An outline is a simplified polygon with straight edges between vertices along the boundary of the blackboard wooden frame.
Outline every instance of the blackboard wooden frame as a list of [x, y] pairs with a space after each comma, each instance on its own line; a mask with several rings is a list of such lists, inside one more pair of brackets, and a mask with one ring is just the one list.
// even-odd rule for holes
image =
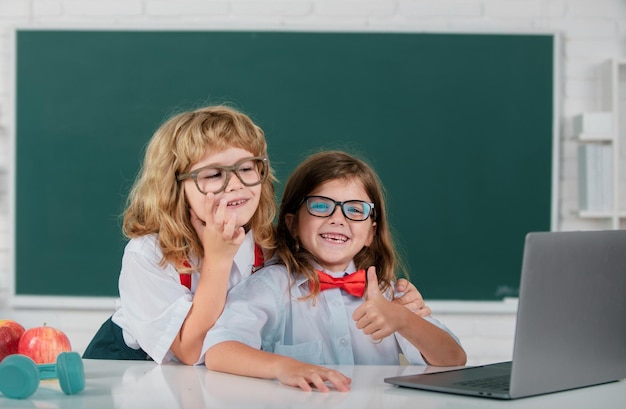
[[[283, 182], [294, 165], [308, 153], [319, 148], [344, 148], [362, 154], [372, 163], [387, 186], [392, 221], [415, 282], [427, 298], [478, 301], [515, 296], [524, 233], [554, 228], [556, 179], [553, 158], [557, 155], [555, 90], [556, 38], [553, 34], [479, 34], [172, 31], [22, 30], [16, 31], [15, 182], [14, 218], [15, 246], [13, 295], [15, 299], [42, 298], [80, 300], [114, 297], [123, 241], [119, 233], [118, 215], [141, 158], [143, 146], [155, 128], [170, 113], [206, 103], [230, 101], [252, 116], [266, 131], [274, 166]], [[98, 197], [99, 191], [92, 188], [73, 189], [75, 185], [49, 186], [41, 193], [21, 191], [25, 179], [30, 181], [38, 170], [27, 163], [46, 163], [46, 158], [37, 156], [37, 149], [58, 158], [46, 166], [46, 177], [61, 182], [61, 175], [75, 175], [75, 183], [88, 187], [89, 175], [75, 173], [78, 167], [95, 166], [106, 191], [116, 202], [95, 215], [80, 206], [86, 197]], [[494, 161], [512, 176], [525, 175], [525, 203], [521, 196], [472, 200], [504, 182], [519, 183], [499, 170], [489, 169], [495, 152], [502, 152]], [[198, 64], [213, 68], [216, 78], [231, 74], [236, 80], [222, 87], [200, 86], [186, 74], [200, 75]], [[108, 250], [79, 252], [56, 244], [69, 242], [88, 246], [92, 230], [100, 231]], [[113, 168], [94, 159], [107, 150], [115, 157], [127, 155], [127, 163]], [[39, 265], [23, 266], [33, 249], [44, 249], [56, 246]], [[48, 213], [29, 228], [24, 214], [36, 214], [38, 197]], [[477, 220], [463, 226], [464, 234], [441, 227], [443, 221], [454, 228], [472, 217], [482, 218], [491, 213], [495, 221]], [[142, 107], [141, 92], [158, 93], [155, 105]], [[141, 63], [166, 56], [170, 65], [166, 75], [160, 66]], [[77, 235], [68, 228], [68, 206], [83, 234]], [[276, 93], [278, 84], [291, 80], [297, 85], [287, 94]], [[90, 82], [79, 73], [106, 73], [105, 78]], [[211, 39], [211, 47], [198, 48], [194, 35]], [[30, 35], [36, 52], [28, 58], [24, 39]], [[348, 92], [334, 92], [352, 81], [363, 85]], [[107, 98], [118, 103], [108, 111], [100, 108]], [[298, 70], [279, 71], [298, 58]], [[459, 138], [473, 138], [473, 145], [454, 143]], [[533, 160], [520, 165], [516, 158], [526, 155]], [[414, 171], [416, 181], [410, 184], [404, 176]], [[464, 247], [475, 244], [473, 260]], [[238, 46], [218, 46], [225, 38]], [[425, 151], [418, 161], [409, 151]], [[26, 134], [45, 139], [26, 142]], [[529, 142], [541, 134], [539, 147]], [[507, 86], [518, 82], [517, 95]], [[219, 66], [228, 57], [234, 66]], [[124, 78], [125, 87], [115, 82], [116, 76]], [[488, 141], [497, 132], [503, 132], [502, 138]], [[33, 232], [44, 233], [38, 243]], [[477, 88], [479, 81], [495, 81]], [[267, 76], [273, 72], [282, 73], [274, 79]], [[382, 116], [384, 128], [374, 122]], [[94, 265], [106, 269], [94, 273]], [[251, 66], [255, 71], [236, 71]], [[529, 145], [514, 145], [525, 139]], [[76, 284], [79, 291], [65, 288]]]

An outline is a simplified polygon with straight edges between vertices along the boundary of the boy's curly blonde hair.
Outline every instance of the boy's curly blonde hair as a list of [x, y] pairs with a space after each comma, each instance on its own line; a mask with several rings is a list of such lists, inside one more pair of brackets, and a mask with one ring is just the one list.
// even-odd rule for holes
[[[182, 264], [192, 253], [201, 259], [204, 255], [202, 244], [191, 223], [189, 208], [181, 182], [177, 180], [177, 174], [189, 172], [192, 165], [201, 159], [209, 150], [219, 152], [232, 147], [245, 149], [255, 156], [267, 156], [267, 147], [264, 132], [246, 115], [228, 106], [208, 106], [199, 109], [178, 114], [166, 121], [154, 134], [147, 147], [143, 165], [130, 192], [123, 218], [123, 232], [129, 238], [156, 233], [164, 258], [161, 263], [172, 262], [179, 271], [190, 270]], [[276, 211], [273, 170], [269, 167], [269, 174], [262, 185], [260, 201], [256, 212], [246, 227], [253, 230], [255, 241], [264, 248], [270, 249], [273, 245], [273, 229], [272, 224]]]

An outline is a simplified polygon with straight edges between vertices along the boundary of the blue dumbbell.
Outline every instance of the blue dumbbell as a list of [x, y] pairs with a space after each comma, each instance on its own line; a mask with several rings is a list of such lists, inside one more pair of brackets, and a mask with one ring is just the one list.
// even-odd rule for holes
[[26, 398], [35, 392], [39, 384], [40, 380], [58, 378], [62, 390], [66, 395], [76, 394], [84, 389], [85, 384], [83, 363], [79, 354], [75, 352], [63, 352], [57, 355], [56, 364], [37, 364], [30, 358], [24, 355], [15, 354], [5, 357], [0, 364], [0, 392], [8, 398], [19, 399]]

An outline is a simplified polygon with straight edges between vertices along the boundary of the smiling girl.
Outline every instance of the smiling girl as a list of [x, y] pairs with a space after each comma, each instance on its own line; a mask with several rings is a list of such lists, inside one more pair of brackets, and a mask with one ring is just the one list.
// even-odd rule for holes
[[277, 379], [284, 384], [310, 391], [312, 386], [321, 391], [328, 391], [327, 382], [341, 392], [349, 389], [350, 379], [339, 372], [319, 365], [380, 365], [398, 364], [400, 353], [413, 364], [447, 366], [465, 365], [466, 355], [458, 341], [446, 327], [430, 316], [422, 317], [393, 302], [398, 264], [388, 224], [382, 188], [374, 171], [362, 161], [343, 152], [333, 151], [315, 154], [302, 163], [287, 181], [281, 203], [276, 236], [275, 264], [267, 266], [230, 292], [225, 312], [207, 336], [205, 342], [207, 367], [214, 370], [262, 378]]

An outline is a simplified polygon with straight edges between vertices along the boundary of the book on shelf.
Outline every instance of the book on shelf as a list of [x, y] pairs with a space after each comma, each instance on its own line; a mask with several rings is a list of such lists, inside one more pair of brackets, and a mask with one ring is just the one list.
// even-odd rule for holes
[[579, 145], [578, 159], [579, 165], [579, 209], [582, 211], [593, 212], [611, 212], [613, 205], [613, 146], [609, 144], [588, 143]]

